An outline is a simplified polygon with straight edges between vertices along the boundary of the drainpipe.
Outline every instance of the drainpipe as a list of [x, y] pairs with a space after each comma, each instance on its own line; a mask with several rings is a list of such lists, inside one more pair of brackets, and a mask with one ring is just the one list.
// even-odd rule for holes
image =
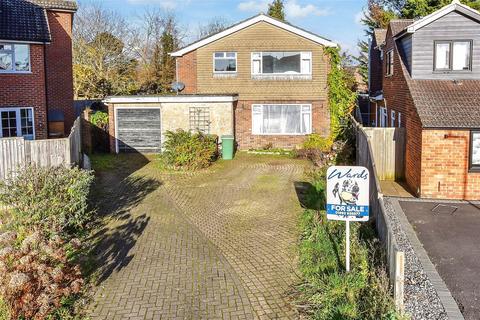
[[49, 128], [49, 117], [48, 113], [49, 109], [48, 88], [47, 73], [47, 57], [46, 48], [47, 44], [45, 43], [43, 44], [44, 62], [44, 81], [45, 95], [46, 113], [45, 118], [46, 116], [46, 120], [47, 140], [49, 137], [49, 133], [50, 135]]

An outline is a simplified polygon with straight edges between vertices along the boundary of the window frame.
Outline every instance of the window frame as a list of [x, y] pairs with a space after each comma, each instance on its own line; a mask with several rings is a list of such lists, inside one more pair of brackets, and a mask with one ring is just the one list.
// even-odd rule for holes
[[[293, 104], [284, 103], [280, 104], [276, 103], [265, 103], [261, 104], [251, 104], [251, 134], [261, 136], [305, 136], [313, 133], [313, 115], [312, 104], [301, 104], [291, 103]], [[302, 126], [302, 117], [305, 113], [310, 115], [309, 120], [309, 130], [304, 133], [263, 133], [254, 131], [255, 126], [254, 125], [254, 107], [258, 107], [258, 106], [262, 107], [262, 121], [263, 119], [264, 106], [269, 106], [267, 105], [284, 106], [298, 106], [300, 109], [300, 123]], [[309, 112], [307, 113], [302, 111], [302, 107], [309, 106]]]
[[[312, 76], [313, 72], [313, 53], [310, 51], [277, 51], [273, 50], [271, 51], [267, 51], [251, 52], [251, 76], [285, 76], [289, 77], [293, 76], [293, 77], [297, 76], [301, 77], [302, 76]], [[296, 53], [300, 54], [300, 73], [263, 73], [263, 53]], [[309, 60], [309, 72], [307, 73], [303, 72], [303, 61]], [[254, 69], [254, 61], [259, 61], [260, 65], [259, 71], [261, 72], [257, 73]], [[260, 54], [260, 58], [255, 58], [255, 54], [256, 55]]]
[[390, 123], [391, 127], [395, 127], [396, 114], [395, 110], [391, 110], [390, 113]]
[[[213, 57], [213, 73], [216, 74], [237, 74], [238, 70], [238, 53], [234, 51], [216, 51], [212, 53]], [[235, 71], [216, 71], [216, 70], [215, 66], [216, 60], [232, 60], [230, 59], [235, 59]], [[235, 55], [235, 57], [234, 58], [228, 57], [227, 58], [227, 53], [234, 53]], [[224, 57], [216, 57], [216, 53], [217, 55], [219, 53], [223, 53], [224, 55]]]
[[[33, 107], [16, 107], [14, 108], [0, 108], [0, 112], [9, 112], [14, 111], [16, 112], [16, 120], [17, 136], [15, 137], [24, 137], [24, 135], [22, 135], [22, 126], [21, 119], [22, 121], [21, 114], [21, 110], [31, 110], [32, 114], [32, 140], [35, 140], [36, 135], [35, 128], [35, 113]], [[13, 137], [3, 137], [3, 128], [1, 118], [1, 113], [0, 114], [0, 139], [3, 138], [15, 138]]]
[[[446, 73], [444, 72], [453, 73], [467, 73], [472, 72], [473, 66], [473, 39], [459, 39], [457, 40], [434, 40], [433, 51], [434, 49], [433, 62], [433, 71], [436, 73]], [[455, 42], [470, 42], [470, 47], [469, 64], [468, 69], [458, 70], [453, 70], [453, 46]], [[449, 44], [449, 68], [445, 69], [440, 68], [440, 69], [436, 67], [437, 49], [437, 44]]]
[[480, 130], [478, 129], [476, 130], [471, 130], [470, 133], [469, 153], [469, 172], [480, 172], [480, 164], [474, 164], [472, 163], [473, 157], [473, 136], [476, 134], [480, 135]]
[[[1, 70], [0, 68], [0, 74], [29, 74], [32, 72], [31, 69], [31, 45], [28, 43], [20, 43], [8, 42], [0, 41], [1, 46], [2, 45], [11, 45], [13, 49], [9, 50], [0, 49], [0, 53], [4, 52], [8, 52], [11, 51], [12, 57], [12, 70]], [[15, 47], [17, 45], [24, 45], [27, 47], [29, 63], [29, 68], [27, 71], [23, 70], [19, 71], [16, 70], [16, 66]]]
[[385, 75], [386, 77], [393, 76], [394, 72], [394, 60], [393, 49], [391, 49], [387, 51], [385, 55], [385, 68], [386, 66]]
[[398, 127], [401, 128], [402, 114], [401, 112], [398, 112], [398, 122], [397, 120], [398, 124]]

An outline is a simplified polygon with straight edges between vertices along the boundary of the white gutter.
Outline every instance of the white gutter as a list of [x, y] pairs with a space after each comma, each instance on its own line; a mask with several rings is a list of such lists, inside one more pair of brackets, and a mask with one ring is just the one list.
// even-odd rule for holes
[[108, 97], [102, 101], [107, 104], [117, 104], [140, 103], [197, 103], [204, 102], [202, 103], [215, 102], [233, 102], [238, 100], [238, 96], [214, 96], [216, 95], [209, 96], [179, 95], [177, 96], [117, 96]]

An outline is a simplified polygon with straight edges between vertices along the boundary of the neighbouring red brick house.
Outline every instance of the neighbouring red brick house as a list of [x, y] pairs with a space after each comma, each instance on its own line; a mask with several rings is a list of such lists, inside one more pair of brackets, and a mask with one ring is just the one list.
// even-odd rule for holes
[[386, 32], [385, 41], [377, 46], [382, 50], [382, 62], [369, 62], [382, 65], [382, 77], [373, 74], [371, 87], [377, 86], [381, 82], [382, 92], [371, 92], [373, 116], [372, 122], [381, 127], [406, 127], [405, 177], [406, 182], [413, 193], [423, 198], [435, 198], [480, 200], [480, 46], [480, 13], [454, 0], [451, 4], [419, 20], [392, 20]]
[[[72, 48], [72, 27], [74, 14], [77, 9], [76, 1], [72, 0], [0, 0], [0, 137], [22, 136], [28, 139], [44, 139], [53, 136], [60, 136], [69, 132], [74, 120], [73, 97]], [[49, 127], [49, 121], [64, 123], [64, 127]]]

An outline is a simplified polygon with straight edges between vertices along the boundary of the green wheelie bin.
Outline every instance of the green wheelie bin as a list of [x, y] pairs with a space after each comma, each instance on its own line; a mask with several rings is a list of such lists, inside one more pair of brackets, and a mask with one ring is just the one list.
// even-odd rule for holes
[[222, 158], [225, 160], [232, 160], [234, 155], [234, 136], [232, 135], [225, 135], [221, 137], [222, 143]]

